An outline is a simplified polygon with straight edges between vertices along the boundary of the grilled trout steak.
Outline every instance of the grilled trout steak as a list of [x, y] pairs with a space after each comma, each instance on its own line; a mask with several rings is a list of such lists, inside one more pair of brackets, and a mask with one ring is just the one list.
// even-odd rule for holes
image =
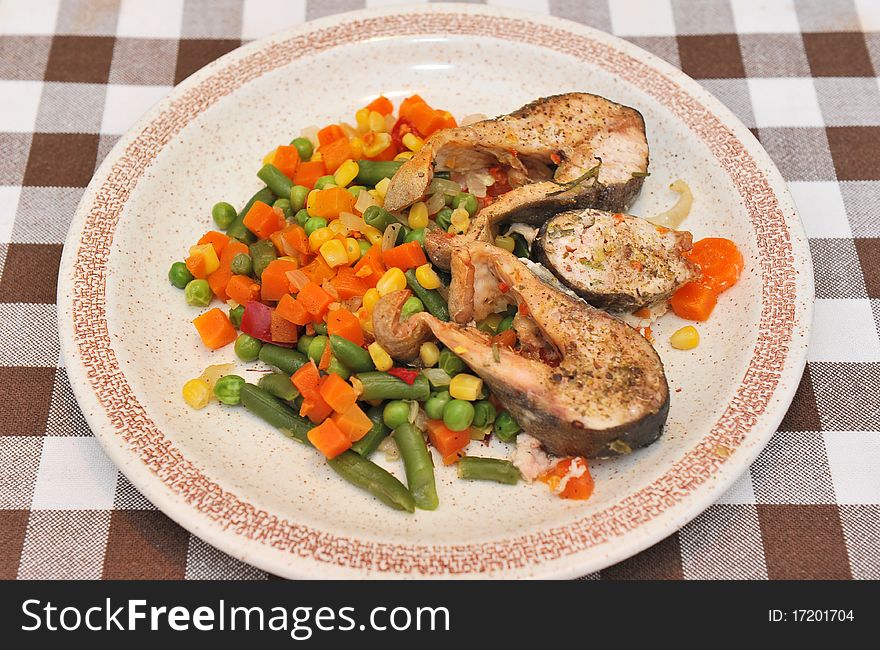
[[538, 225], [560, 210], [582, 207], [590, 207], [612, 211], [626, 210], [640, 190], [648, 169], [648, 148], [643, 117], [636, 110], [588, 93], [566, 93], [537, 100], [508, 115], [438, 132], [427, 140], [422, 149], [400, 168], [391, 181], [385, 199], [385, 209], [397, 212], [425, 197], [435, 169], [462, 172], [481, 170], [500, 165], [507, 169], [508, 181], [512, 189], [479, 211], [466, 235], [452, 236], [437, 230], [427, 233], [425, 246], [433, 262], [442, 268], [449, 268], [452, 246], [469, 241], [492, 241], [496, 224], [510, 218]]
[[566, 211], [551, 218], [542, 226], [532, 248], [533, 254], [562, 282], [594, 306], [611, 310], [630, 311], [668, 299], [678, 288], [699, 276], [699, 268], [684, 255], [692, 248], [692, 235], [688, 232], [667, 229], [634, 216], [589, 209], [581, 211]]
[[[649, 342], [635, 330], [619, 320], [545, 284], [511, 253], [489, 244], [476, 241], [455, 249], [449, 307], [457, 322], [443, 322], [422, 311], [401, 322], [399, 313], [410, 292], [403, 290], [386, 295], [377, 302], [372, 316], [376, 339], [391, 355], [402, 360], [416, 359], [420, 344], [434, 336], [455, 352], [477, 374], [482, 377], [496, 397], [515, 416], [525, 432], [539, 439], [548, 451], [563, 456], [607, 457], [622, 454], [651, 443], [661, 435], [668, 411], [669, 393], [662, 363]], [[489, 335], [463, 323], [480, 318], [506, 302], [520, 307], [514, 323], [521, 345], [518, 351], [492, 344]]]

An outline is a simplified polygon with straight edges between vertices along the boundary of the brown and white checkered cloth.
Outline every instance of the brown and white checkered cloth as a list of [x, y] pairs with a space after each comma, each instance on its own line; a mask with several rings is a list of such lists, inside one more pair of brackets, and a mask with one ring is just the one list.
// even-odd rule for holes
[[[601, 572], [601, 578], [880, 578], [880, 108], [880, 0], [507, 0], [504, 4], [573, 19], [623, 37], [680, 67], [728, 105], [758, 137], [788, 182], [805, 223], [815, 266], [817, 301], [809, 364], [788, 414], [762, 456], [725, 496], [684, 529], [634, 558]], [[365, 6], [362, 0], [0, 0], [0, 312], [3, 324], [0, 347], [0, 578], [266, 578], [264, 573], [223, 554], [170, 521], [139, 494], [103, 454], [76, 405], [60, 358], [55, 309], [56, 276], [63, 241], [78, 200], [99, 162], [138, 116], [189, 74], [244, 42], [308, 19]]]

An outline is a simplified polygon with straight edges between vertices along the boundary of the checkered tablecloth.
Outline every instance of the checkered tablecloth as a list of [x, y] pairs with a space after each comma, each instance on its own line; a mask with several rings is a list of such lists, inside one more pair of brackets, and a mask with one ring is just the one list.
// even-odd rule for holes
[[[805, 223], [815, 266], [817, 302], [809, 363], [793, 403], [779, 431], [747, 474], [723, 497], [684, 529], [643, 553], [600, 573], [601, 578], [880, 578], [880, 160], [880, 0], [509, 0], [498, 3], [566, 17], [618, 35], [677, 65], [726, 103], [760, 139], [788, 182]], [[0, 313], [3, 319], [0, 347], [0, 578], [266, 578], [264, 573], [231, 558], [178, 527], [143, 498], [103, 454], [76, 405], [60, 358], [55, 309], [56, 275], [64, 237], [78, 201], [97, 165], [136, 117], [196, 69], [245, 42], [308, 19], [365, 6], [363, 0], [0, 0]]]

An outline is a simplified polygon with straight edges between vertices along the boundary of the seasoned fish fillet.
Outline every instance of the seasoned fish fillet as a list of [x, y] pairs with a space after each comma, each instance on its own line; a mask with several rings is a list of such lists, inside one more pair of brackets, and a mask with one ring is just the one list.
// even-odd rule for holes
[[480, 170], [499, 165], [508, 169], [508, 180], [512, 189], [478, 212], [467, 235], [454, 237], [435, 230], [427, 234], [426, 247], [433, 261], [442, 268], [449, 268], [451, 248], [457, 241], [492, 241], [496, 224], [509, 218], [539, 224], [553, 214], [568, 208], [589, 207], [612, 211], [624, 211], [639, 192], [648, 169], [648, 148], [643, 117], [636, 110], [588, 93], [568, 93], [537, 100], [510, 114], [462, 127], [440, 131], [427, 140], [422, 149], [400, 168], [391, 181], [385, 200], [385, 209], [398, 211], [425, 197], [435, 169], [462, 172]]
[[633, 216], [588, 209], [560, 213], [546, 222], [541, 228], [532, 248], [539, 261], [552, 271], [558, 279], [594, 306], [614, 310], [633, 310], [668, 299], [678, 288], [699, 276], [699, 268], [684, 255], [693, 247], [690, 232], [670, 230]]

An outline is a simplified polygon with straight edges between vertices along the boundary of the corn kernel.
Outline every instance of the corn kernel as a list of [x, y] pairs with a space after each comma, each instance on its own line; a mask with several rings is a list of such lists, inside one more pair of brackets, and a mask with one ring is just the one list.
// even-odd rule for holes
[[371, 189], [373, 190], [368, 190], [368, 194], [372, 197], [374, 203], [380, 207], [384, 207], [384, 195], [375, 189]]
[[673, 333], [670, 338], [670, 343], [673, 348], [681, 350], [689, 350], [695, 348], [699, 343], [700, 338], [699, 333], [695, 327], [691, 326], [685, 326]]
[[387, 133], [376, 132], [372, 134], [375, 137], [365, 139], [364, 148], [364, 153], [369, 159], [377, 156], [390, 146], [391, 142], [391, 136]]
[[262, 164], [264, 165], [273, 163], [277, 149], [273, 149], [266, 154], [262, 160]]
[[359, 165], [350, 158], [341, 164], [334, 175], [335, 184], [340, 187], [347, 187], [355, 178], [359, 172]]
[[361, 227], [361, 232], [372, 245], [382, 242], [383, 238], [383, 233], [375, 227], [367, 225], [366, 227]]
[[395, 291], [402, 290], [407, 287], [405, 275], [401, 269], [396, 267], [387, 270], [377, 283], [376, 287], [381, 297]]
[[411, 152], [417, 152], [421, 149], [424, 144], [424, 140], [412, 133], [408, 133], [403, 136], [402, 141], [403, 145], [407, 147]]
[[311, 162], [322, 161], [323, 159], [322, 153], [319, 151], [314, 151], [310, 159]]
[[369, 124], [369, 130], [379, 133], [383, 133], [387, 131], [387, 125], [384, 116], [377, 111], [370, 111], [368, 120]]
[[384, 372], [390, 370], [393, 366], [393, 361], [389, 354], [380, 346], [378, 342], [373, 342], [368, 347], [368, 351], [373, 362], [377, 370]]
[[207, 382], [200, 378], [187, 381], [182, 388], [182, 395], [187, 404], [195, 409], [201, 409], [208, 405], [211, 400], [212, 392], [211, 388]]
[[374, 306], [381, 296], [376, 288], [368, 289], [363, 298], [362, 306], [369, 312], [372, 311]]
[[509, 252], [513, 253], [515, 249], [515, 241], [512, 237], [504, 235], [499, 235], [495, 237], [495, 246], [499, 247]]
[[318, 252], [322, 245], [335, 237], [335, 234], [327, 227], [315, 229], [309, 237], [309, 243], [310, 247], [313, 252]]
[[356, 315], [359, 320], [362, 329], [367, 332], [373, 334], [374, 330], [372, 320], [372, 314], [363, 307], [357, 310]]
[[420, 345], [419, 356], [424, 366], [431, 367], [438, 364], [440, 352], [438, 346], [432, 342], [427, 342]]
[[213, 245], [209, 243], [191, 247], [189, 251], [191, 257], [192, 256], [201, 255], [205, 261], [205, 271], [206, 275], [210, 275], [219, 268], [219, 260]]
[[366, 107], [357, 111], [355, 114], [357, 129], [360, 133], [365, 133], [370, 130], [370, 110]]
[[321, 190], [313, 189], [308, 193], [306, 201], [306, 208], [307, 212], [310, 216], [314, 216], [314, 208], [318, 193]]
[[339, 240], [334, 238], [322, 244], [319, 250], [321, 255], [331, 268], [348, 264], [348, 257], [344, 243]]
[[410, 228], [415, 229], [425, 228], [428, 224], [428, 211], [425, 202], [419, 201], [411, 206], [408, 216], [408, 224]]
[[390, 185], [390, 179], [384, 177], [380, 182], [375, 185], [375, 191], [381, 196], [383, 200], [387, 193], [388, 188]]
[[450, 223], [459, 228], [464, 228], [469, 224], [470, 220], [469, 212], [463, 208], [456, 208], [452, 213], [450, 217]]
[[396, 161], [402, 161], [404, 162], [409, 160], [414, 156], [413, 152], [409, 151], [405, 151], [397, 154], [393, 160]]
[[460, 373], [452, 378], [448, 388], [451, 398], [472, 401], [478, 400], [482, 391], [483, 380], [478, 377], [464, 373]]
[[431, 290], [439, 288], [442, 285], [440, 279], [430, 263], [427, 263], [418, 267], [415, 272], [416, 279], [421, 286], [426, 289]]
[[361, 159], [363, 156], [364, 141], [359, 137], [355, 137], [350, 139], [350, 146], [352, 154], [352, 159]]
[[339, 219], [334, 219], [328, 224], [328, 228], [336, 235], [340, 235], [340, 234], [344, 236], [348, 234], [348, 229], [343, 222]]
[[349, 264], [350, 263], [354, 263], [360, 258], [361, 254], [360, 246], [357, 240], [351, 237], [346, 237], [344, 244]]

